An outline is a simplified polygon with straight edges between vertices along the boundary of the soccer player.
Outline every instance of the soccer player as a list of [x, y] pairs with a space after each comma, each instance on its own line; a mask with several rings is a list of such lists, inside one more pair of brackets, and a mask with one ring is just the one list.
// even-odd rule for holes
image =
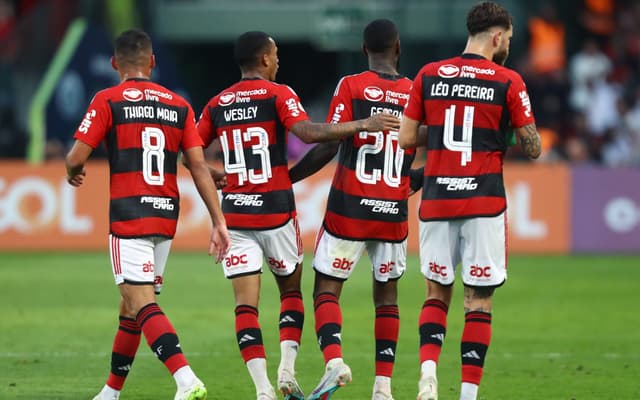
[[[375, 379], [372, 398], [376, 400], [392, 400], [391, 382], [399, 329], [399, 312], [397, 302], [397, 281], [405, 272], [409, 181], [409, 169], [415, 154], [414, 148], [404, 151], [398, 144], [398, 133], [395, 129], [375, 132], [359, 132], [340, 141], [320, 144], [311, 149], [290, 172], [293, 183], [317, 171], [339, 152], [338, 164], [332, 184], [322, 227], [318, 235], [313, 263], [315, 274], [314, 295], [315, 327], [318, 340], [325, 362], [325, 373], [309, 399], [318, 399], [330, 396], [340, 387], [351, 381], [351, 370], [343, 360], [341, 340], [342, 318], [339, 300], [344, 282], [350, 277], [364, 250], [368, 253], [372, 266], [373, 288], [373, 300], [375, 308]], [[339, 81], [330, 105], [327, 121], [334, 123], [353, 120], [383, 112], [389, 112], [400, 117], [409, 95], [411, 80], [398, 74], [397, 68], [400, 52], [399, 32], [393, 22], [387, 19], [380, 19], [370, 22], [364, 29], [362, 50], [368, 60], [368, 71], [344, 77]]]
[[205, 107], [197, 125], [206, 146], [218, 139], [222, 147], [227, 183], [223, 190], [222, 208], [230, 229], [232, 247], [224, 262], [224, 273], [231, 281], [235, 295], [236, 333], [241, 354], [256, 388], [258, 400], [275, 399], [275, 392], [267, 376], [265, 352], [258, 317], [258, 308], [263, 257], [274, 276], [280, 292], [281, 299], [279, 327], [280, 333], [281, 360], [278, 369], [278, 388], [287, 399], [302, 399], [303, 395], [295, 379], [295, 364], [303, 326], [304, 310], [300, 285], [302, 270], [302, 246], [298, 227], [293, 193], [288, 171], [287, 152], [287, 135], [290, 131], [307, 143], [336, 140], [359, 131], [376, 131], [399, 128], [399, 118], [387, 113], [341, 124], [312, 123], [294, 91], [288, 86], [274, 83], [278, 67], [277, 47], [275, 41], [265, 32], [250, 31], [240, 35], [235, 44], [234, 55], [241, 72], [242, 79], [212, 98]]
[[209, 251], [220, 262], [229, 249], [230, 239], [214, 185], [206, 163], [192, 108], [183, 98], [150, 80], [155, 61], [150, 37], [141, 30], [127, 30], [116, 39], [112, 66], [119, 73], [121, 84], [96, 93], [74, 137], [76, 141], [66, 157], [67, 181], [74, 186], [80, 186], [85, 180], [85, 163], [94, 149], [104, 140], [108, 150], [110, 169], [110, 254], [113, 274], [121, 295], [119, 327], [113, 345], [110, 374], [104, 387], [94, 400], [117, 400], [137, 351], [142, 333], [151, 349], [170, 371], [178, 385], [175, 400], [206, 399], [206, 388], [190, 367], [183, 353], [175, 330], [157, 303], [155, 296], [161, 289], [165, 266], [176, 227], [179, 209], [179, 195], [176, 176], [178, 151], [182, 150], [189, 161], [194, 182], [208, 209], [213, 227]]
[[[425, 65], [416, 76], [400, 130], [400, 146], [410, 149], [418, 144], [426, 145], [427, 155], [420, 209], [420, 256], [421, 270], [426, 279], [427, 296], [419, 318], [421, 375], [417, 400], [434, 400], [438, 398], [436, 368], [446, 332], [447, 314], [453, 291], [454, 276], [459, 262], [464, 286], [465, 322], [461, 342], [461, 400], [476, 400], [491, 335], [492, 297], [495, 289], [506, 281], [506, 202], [502, 171], [503, 157], [508, 145], [507, 136], [514, 129], [524, 153], [533, 160], [540, 155], [541, 145], [525, 84], [519, 74], [503, 66], [508, 55], [512, 29], [512, 18], [508, 11], [494, 2], [483, 2], [471, 8], [467, 16], [468, 42], [461, 56]], [[417, 133], [419, 124], [427, 125], [426, 142]]]

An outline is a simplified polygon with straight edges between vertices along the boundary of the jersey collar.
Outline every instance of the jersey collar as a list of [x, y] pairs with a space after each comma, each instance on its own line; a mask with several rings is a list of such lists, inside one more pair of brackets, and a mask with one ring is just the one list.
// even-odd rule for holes
[[460, 55], [461, 58], [468, 59], [487, 60], [484, 56], [478, 54], [470, 53], [464, 53]]

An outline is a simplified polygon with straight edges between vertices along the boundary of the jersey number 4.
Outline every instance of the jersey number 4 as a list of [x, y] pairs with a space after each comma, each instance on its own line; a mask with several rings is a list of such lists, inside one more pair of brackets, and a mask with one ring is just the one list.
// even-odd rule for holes
[[462, 128], [462, 140], [454, 140], [454, 133], [456, 105], [452, 105], [447, 109], [445, 110], [444, 133], [444, 145], [448, 150], [461, 152], [461, 165], [465, 166], [472, 160], [472, 139], [474, 114], [475, 108], [472, 106], [465, 106], [464, 110]]
[[[251, 127], [244, 131], [237, 129], [233, 129], [231, 133], [231, 138], [233, 141], [233, 150], [230, 149], [226, 131], [222, 132], [220, 139], [221, 146], [223, 151], [225, 172], [228, 174], [238, 174], [238, 184], [241, 185], [248, 181], [253, 184], [257, 184], [266, 183], [272, 176], [270, 156], [268, 147], [269, 143], [268, 133], [262, 127]], [[244, 152], [244, 144], [252, 142], [254, 138], [258, 139], [257, 143], [251, 145], [252, 154], [258, 156], [261, 166], [260, 168], [247, 168]], [[230, 151], [233, 151], [235, 162], [231, 163]]]

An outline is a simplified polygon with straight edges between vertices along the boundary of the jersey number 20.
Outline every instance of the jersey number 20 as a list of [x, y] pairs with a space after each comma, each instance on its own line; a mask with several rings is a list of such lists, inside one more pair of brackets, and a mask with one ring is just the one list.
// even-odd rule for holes
[[[370, 136], [375, 137], [375, 143], [362, 145], [358, 151], [356, 163], [356, 176], [359, 181], [366, 184], [375, 184], [382, 179], [389, 187], [399, 187], [401, 180], [401, 174], [402, 164], [404, 160], [404, 150], [397, 145], [398, 139], [398, 131], [389, 131], [388, 135], [384, 136], [383, 132], [366, 132], [364, 131], [359, 133], [360, 139], [366, 139]], [[374, 167], [369, 174], [366, 168], [366, 158], [370, 155], [375, 155], [381, 152], [384, 147], [384, 165], [383, 170]]]

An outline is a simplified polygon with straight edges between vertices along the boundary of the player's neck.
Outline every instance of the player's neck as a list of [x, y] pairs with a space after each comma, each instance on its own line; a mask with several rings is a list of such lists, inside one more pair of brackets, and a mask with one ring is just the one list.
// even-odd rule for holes
[[268, 76], [261, 71], [243, 71], [241, 74], [241, 79], [262, 79], [269, 80]]
[[369, 58], [369, 70], [379, 73], [390, 75], [398, 75], [398, 72], [395, 63], [393, 63], [388, 60], [382, 60], [373, 58]]
[[121, 81], [124, 81], [130, 79], [150, 79], [150, 73], [145, 73], [144, 71], [138, 70], [122, 70], [121, 69], [120, 74]]
[[489, 60], [493, 59], [493, 48], [490, 43], [486, 43], [485, 41], [479, 40], [474, 40], [471, 38], [469, 38], [466, 45], [465, 50], [464, 48], [463, 54], [474, 54], [479, 55]]

